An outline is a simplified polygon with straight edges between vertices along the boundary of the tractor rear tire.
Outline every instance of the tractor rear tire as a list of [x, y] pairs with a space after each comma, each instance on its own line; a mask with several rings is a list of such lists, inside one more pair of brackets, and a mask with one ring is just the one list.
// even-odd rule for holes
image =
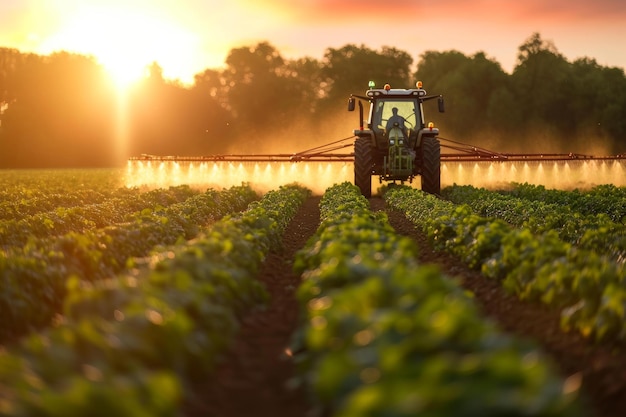
[[422, 162], [421, 177], [422, 191], [432, 194], [439, 195], [441, 190], [440, 179], [441, 170], [440, 165], [440, 143], [438, 139], [434, 137], [424, 137], [422, 144]]
[[362, 195], [367, 198], [371, 198], [371, 182], [373, 167], [372, 144], [370, 138], [356, 138], [354, 146], [354, 178], [355, 184], [360, 190]]

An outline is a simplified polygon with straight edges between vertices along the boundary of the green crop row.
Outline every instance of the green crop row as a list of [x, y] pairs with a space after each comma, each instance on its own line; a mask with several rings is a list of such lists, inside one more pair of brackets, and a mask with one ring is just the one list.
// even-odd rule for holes
[[58, 207], [72, 207], [90, 204], [97, 204], [102, 202], [111, 197], [111, 193], [93, 190], [78, 189], [60, 193], [52, 193], [45, 195], [38, 195], [35, 197], [27, 197], [18, 191], [11, 193], [3, 192], [0, 196], [0, 220], [20, 219], [32, 215], [43, 212], [52, 211]]
[[[195, 237], [201, 227], [229, 213], [242, 210], [259, 197], [248, 185], [220, 191], [209, 190], [201, 194], [195, 194], [184, 202], [144, 209], [128, 217], [128, 222], [100, 229], [88, 230], [81, 233], [71, 232], [55, 238], [31, 240], [29, 244], [19, 250], [15, 249], [9, 254], [0, 251], [0, 315], [6, 319], [0, 329], [0, 341], [48, 324], [53, 316], [61, 309], [66, 292], [65, 283], [68, 277], [74, 276], [82, 280], [93, 281], [109, 277], [132, 265], [131, 258], [148, 256], [150, 251], [159, 246], [169, 245]], [[172, 198], [167, 190], [161, 190], [166, 196], [157, 198], [165, 203], [165, 198]]]
[[0, 354], [0, 416], [87, 416], [176, 416], [183, 396], [190, 393], [190, 386], [211, 373], [225, 348], [230, 345], [243, 315], [254, 308], [262, 307], [267, 301], [267, 292], [255, 275], [268, 251], [275, 248], [286, 225], [309, 194], [308, 190], [295, 186], [286, 186], [270, 192], [243, 213], [225, 217], [193, 240], [163, 253], [158, 259], [137, 267], [134, 273], [88, 284], [73, 278], [68, 285], [69, 295], [64, 306], [65, 314], [55, 327], [23, 339], [21, 343]]
[[121, 180], [122, 176], [120, 170], [112, 169], [56, 170], [0, 170], [0, 220], [17, 219], [43, 212], [52, 211], [58, 207], [71, 207], [90, 204], [96, 204], [114, 196], [123, 197], [122, 191], [138, 193], [142, 190], [126, 188]]
[[297, 255], [294, 267], [304, 280], [296, 294], [302, 306], [302, 327], [293, 339], [293, 349], [303, 375], [302, 380], [325, 409], [325, 415], [362, 417], [373, 416], [557, 416], [580, 416], [576, 383], [565, 383], [555, 376], [548, 361], [534, 346], [499, 333], [492, 323], [481, 317], [471, 298], [452, 280], [442, 275], [437, 268], [417, 265], [416, 247], [412, 240], [397, 235], [388, 223], [386, 214], [370, 212], [367, 201], [353, 184], [345, 183], [328, 188], [320, 203], [322, 222], [316, 234]]
[[0, 200], [2, 201], [16, 197], [27, 200], [57, 194], [72, 193], [79, 190], [96, 190], [105, 194], [124, 186], [123, 179], [124, 170], [114, 169], [51, 169], [47, 170], [0, 170]]
[[22, 218], [16, 218], [0, 221], [0, 248], [7, 250], [25, 245], [29, 240], [61, 235], [72, 232], [80, 232], [94, 229], [125, 221], [127, 216], [147, 208], [155, 209], [161, 206], [167, 206], [184, 201], [200, 193], [187, 186], [176, 186], [166, 190], [159, 189], [141, 193], [136, 189], [119, 189], [113, 197], [97, 204], [90, 204], [72, 207], [57, 207], [53, 210], [48, 212], [42, 212]]
[[573, 210], [585, 215], [606, 214], [615, 222], [626, 223], [626, 187], [617, 187], [610, 184], [598, 185], [589, 190], [569, 190], [547, 189], [543, 185], [523, 184], [514, 184], [513, 188], [509, 190], [498, 190], [499, 193], [529, 200], [534, 200], [566, 206]]
[[580, 248], [604, 253], [619, 262], [624, 262], [626, 258], [626, 225], [612, 221], [609, 216], [603, 213], [590, 215], [585, 215], [573, 210], [568, 206], [534, 200], [528, 200], [501, 194], [482, 188], [455, 185], [445, 188], [442, 192], [443, 197], [455, 203], [468, 205], [477, 213], [482, 216], [500, 218], [517, 227], [526, 227], [536, 234], [541, 234], [551, 230], [556, 231], [562, 240], [576, 245]]
[[471, 267], [482, 271], [483, 275], [502, 281], [504, 287], [524, 299], [543, 302], [560, 310], [562, 327], [566, 330], [576, 329], [585, 336], [597, 339], [626, 339], [626, 269], [623, 263], [617, 263], [599, 252], [579, 248], [560, 239], [555, 231], [551, 231], [541, 234], [534, 234], [527, 227], [515, 228], [502, 220], [479, 216], [467, 205], [457, 205], [409, 188], [403, 187], [389, 190], [385, 195], [386, 202], [392, 207], [402, 211], [417, 225], [424, 230], [436, 249], [446, 250], [456, 255]]

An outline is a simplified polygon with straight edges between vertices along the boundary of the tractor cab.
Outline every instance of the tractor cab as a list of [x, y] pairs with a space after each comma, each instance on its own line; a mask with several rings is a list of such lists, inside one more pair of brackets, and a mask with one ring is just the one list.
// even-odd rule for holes
[[[437, 138], [439, 131], [432, 123], [424, 124], [423, 103], [434, 98], [438, 100], [440, 113], [444, 111], [443, 99], [442, 95], [428, 96], [421, 83], [417, 81], [416, 88], [406, 89], [395, 89], [386, 83], [383, 88], [375, 88], [374, 82], [370, 82], [369, 87], [364, 96], [351, 94], [348, 103], [348, 111], [354, 111], [358, 101], [360, 128], [354, 130], [355, 139], [355, 183], [365, 196], [371, 196], [371, 175], [377, 175], [380, 181], [411, 181], [416, 176], [421, 176], [423, 191], [435, 194], [440, 193], [440, 145]], [[369, 113], [366, 125], [364, 119], [363, 102], [369, 103]]]
[[392, 98], [377, 100], [374, 106], [371, 106], [371, 112], [368, 123], [368, 127], [373, 130], [378, 146], [391, 140], [401, 141], [405, 146], [410, 146], [410, 143], [414, 143], [417, 137], [417, 132], [421, 125], [421, 113], [419, 110], [419, 103], [414, 99], [403, 99]]

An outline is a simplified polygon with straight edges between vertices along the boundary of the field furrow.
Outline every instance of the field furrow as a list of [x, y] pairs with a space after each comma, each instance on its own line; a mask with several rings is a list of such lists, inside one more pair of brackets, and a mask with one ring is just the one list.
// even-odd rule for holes
[[[149, 206], [129, 217], [128, 222], [104, 228], [79, 232], [70, 232], [58, 237], [32, 240], [23, 249], [0, 253], [0, 314], [7, 318], [6, 324], [0, 328], [0, 341], [48, 324], [54, 316], [60, 312], [67, 293], [66, 283], [69, 278], [92, 282], [108, 278], [128, 268], [133, 267], [132, 258], [148, 256], [153, 250], [194, 238], [204, 226], [230, 213], [245, 209], [247, 205], [259, 197], [248, 187], [234, 187], [223, 191], [209, 190], [178, 203], [174, 202], [168, 206]], [[166, 195], [158, 198], [163, 201], [167, 198], [167, 192], [163, 191]]]
[[[435, 269], [416, 263], [416, 249], [412, 241], [396, 234], [383, 214], [370, 211], [368, 202], [354, 185], [345, 183], [327, 189], [320, 204], [322, 222], [315, 236], [297, 256], [295, 268], [302, 273], [302, 284], [297, 293], [302, 309], [303, 325], [294, 342], [304, 381], [324, 412], [334, 416], [415, 415], [449, 416], [530, 415], [584, 415], [576, 402], [576, 391], [561, 390], [562, 384], [538, 349], [501, 333], [479, 314], [473, 302], [455, 283]], [[533, 357], [531, 365], [523, 358]]]
[[470, 267], [481, 271], [484, 275], [501, 281], [505, 288], [524, 299], [541, 302], [561, 310], [562, 325], [565, 330], [576, 329], [586, 337], [597, 339], [626, 340], [626, 326], [624, 320], [624, 301], [626, 297], [626, 288], [623, 281], [626, 276], [625, 264], [614, 261], [600, 252], [578, 248], [560, 239], [556, 233], [549, 231], [543, 234], [535, 234], [527, 227], [514, 228], [503, 220], [479, 216], [466, 205], [458, 205], [425, 194], [420, 191], [404, 187], [391, 189], [385, 196], [387, 202], [393, 207], [402, 211], [421, 228], [425, 231], [437, 249], [449, 251], [464, 261]]
[[267, 292], [255, 276], [268, 252], [280, 245], [282, 232], [308, 194], [307, 190], [296, 187], [285, 187], [268, 193], [242, 213], [224, 218], [190, 242], [172, 248], [157, 259], [132, 273], [87, 285], [79, 280], [72, 280], [68, 286], [70, 292], [64, 304], [64, 315], [54, 327], [30, 336], [0, 355], [0, 412], [5, 415], [92, 415], [96, 398], [100, 415], [130, 415], [175, 416], [183, 397], [190, 394], [189, 387], [214, 371], [220, 353], [231, 344], [243, 312], [267, 303]]
[[442, 199], [405, 186], [388, 187], [381, 196], [365, 199], [351, 183], [335, 184], [319, 196], [294, 183], [260, 195], [246, 184], [228, 189], [201, 191], [184, 186], [148, 190], [123, 187], [118, 173], [73, 171], [61, 173], [6, 172], [0, 184], [0, 415], [25, 417], [35, 415], [75, 415], [269, 417], [417, 415], [450, 416], [499, 415], [614, 417], [626, 408], [626, 348], [626, 273], [624, 259], [623, 187], [600, 186], [588, 191], [548, 190], [524, 184], [496, 191], [464, 186], [446, 187]]

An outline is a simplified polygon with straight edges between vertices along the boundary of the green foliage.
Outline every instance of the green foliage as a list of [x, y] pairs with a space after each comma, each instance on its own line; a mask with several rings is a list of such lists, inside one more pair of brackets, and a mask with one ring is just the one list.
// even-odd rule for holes
[[[389, 190], [384, 196], [388, 204], [405, 212], [408, 217], [426, 231], [436, 247], [450, 251], [487, 276], [502, 281], [503, 286], [523, 299], [541, 302], [561, 310], [561, 323], [565, 331], [575, 329], [585, 336], [597, 340], [623, 340], [626, 336], [624, 295], [622, 289], [626, 275], [621, 239], [623, 224], [607, 227], [608, 216], [578, 216], [566, 206], [548, 205], [535, 201], [522, 204], [514, 198], [475, 188], [454, 186], [443, 190], [442, 195], [462, 205], [458, 206], [406, 187]], [[495, 216], [508, 220], [508, 224], [488, 216]], [[599, 227], [597, 222], [604, 222], [605, 226]], [[569, 238], [571, 242], [564, 241], [564, 237]]]
[[525, 183], [521, 184], [517, 183], [511, 190], [496, 190], [499, 194], [509, 195], [526, 200], [535, 201], [540, 201], [549, 204], [556, 204], [565, 208], [584, 215], [591, 215], [606, 214], [613, 222], [626, 224], [626, 187], [618, 187], [611, 184], [598, 185], [588, 190], [580, 190], [576, 189], [571, 191], [552, 189], [546, 189], [545, 186]]
[[351, 94], [363, 94], [370, 80], [377, 82], [380, 89], [384, 83], [388, 83], [399, 88], [409, 88], [415, 83], [410, 80], [410, 67], [413, 61], [409, 54], [396, 48], [384, 47], [379, 51], [373, 50], [363, 45], [349, 44], [337, 49], [333, 48], [327, 48], [324, 56], [322, 74], [323, 80], [329, 87], [326, 100], [344, 103], [346, 98]]
[[434, 268], [420, 265], [416, 261], [416, 248], [410, 239], [397, 235], [390, 226], [385, 215], [371, 213], [366, 200], [352, 184], [344, 183], [328, 188], [320, 204], [322, 222], [316, 234], [296, 256], [295, 270], [302, 273], [303, 281], [297, 293], [302, 309], [302, 327], [293, 342], [306, 385], [329, 413], [340, 416], [415, 416], [580, 415], [574, 392], [565, 395], [549, 364], [536, 349], [529, 345], [498, 333], [490, 322], [481, 317], [471, 299], [451, 280]]
[[626, 214], [626, 200], [623, 195], [624, 190], [610, 185], [597, 187], [587, 192], [550, 190], [540, 187], [526, 184], [517, 186], [508, 191], [497, 193], [484, 189], [480, 189], [470, 186], [453, 186], [445, 188], [442, 193], [449, 201], [469, 205], [473, 211], [482, 216], [500, 218], [515, 226], [526, 227], [535, 234], [541, 234], [554, 230], [562, 240], [574, 244], [583, 249], [603, 253], [616, 260], [626, 260], [626, 225], [620, 222], [614, 222], [612, 218], [621, 220]]
[[[203, 228], [228, 214], [239, 211], [259, 197], [249, 186], [234, 187], [219, 192], [211, 189], [201, 193], [186, 186], [180, 186], [140, 193], [119, 189], [119, 196], [96, 205], [85, 204], [71, 209], [75, 216], [64, 215], [70, 210], [58, 208], [52, 212], [54, 217], [45, 212], [19, 221], [10, 220], [0, 221], [0, 236], [5, 237], [6, 250], [0, 253], [0, 279], [2, 290], [0, 294], [0, 314], [12, 318], [0, 331], [0, 341], [48, 324], [61, 309], [66, 293], [65, 280], [72, 275], [81, 280], [93, 282], [108, 278], [123, 271], [137, 261], [132, 258], [148, 256], [153, 250], [195, 238]], [[21, 248], [22, 239], [28, 239], [27, 244]], [[105, 227], [95, 228], [96, 224], [109, 224]], [[86, 218], [93, 218], [88, 227]], [[102, 211], [103, 205], [109, 209]], [[16, 223], [20, 228], [12, 228]]]
[[426, 90], [445, 94], [446, 104], [450, 111], [443, 115], [439, 115], [434, 109], [429, 112], [428, 117], [449, 132], [447, 136], [457, 136], [474, 129], [483, 129], [487, 126], [497, 127], [517, 124], [518, 120], [508, 120], [516, 115], [515, 108], [507, 108], [507, 115], [503, 114], [500, 106], [513, 104], [506, 101], [510, 90], [509, 81], [506, 74], [498, 63], [486, 57], [482, 52], [468, 57], [456, 51], [440, 52], [429, 51], [422, 55], [414, 78], [424, 81]]
[[[87, 282], [76, 277], [68, 281], [63, 317], [57, 320], [56, 326], [31, 335], [0, 354], [0, 414], [9, 416], [112, 415], [153, 416], [179, 416], [180, 400], [191, 383], [210, 374], [240, 325], [240, 318], [252, 309], [264, 306], [269, 295], [254, 275], [270, 250], [276, 250], [280, 235], [310, 192], [294, 184], [271, 191], [243, 212], [226, 216], [201, 232], [193, 241], [185, 241], [156, 254], [133, 270], [106, 280]], [[237, 191], [247, 193], [243, 186]], [[242, 200], [241, 195], [230, 200]]]

